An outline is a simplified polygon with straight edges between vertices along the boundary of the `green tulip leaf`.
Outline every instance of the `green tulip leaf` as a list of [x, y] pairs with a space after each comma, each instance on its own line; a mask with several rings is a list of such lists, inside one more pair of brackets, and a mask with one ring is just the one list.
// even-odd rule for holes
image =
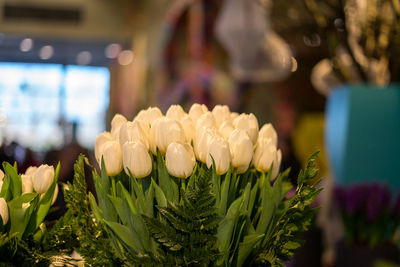
[[34, 198], [39, 196], [35, 193], [28, 193], [15, 198], [8, 202], [10, 220], [11, 224], [10, 233], [17, 233], [17, 238], [21, 238], [24, 233], [29, 221], [31, 213], [34, 208], [34, 206], [29, 205], [29, 207], [23, 208], [23, 203], [30, 203]]
[[165, 162], [162, 156], [158, 150], [157, 158], [158, 178], [159, 185], [160, 187], [163, 191], [164, 192], [167, 199], [174, 202], [174, 203], [178, 203], [179, 201], [179, 190], [177, 185], [170, 176], [167, 170]]
[[161, 188], [157, 185], [153, 179], [152, 178], [152, 182], [151, 182], [154, 188], [156, 201], [157, 201], [158, 206], [163, 207], [167, 207], [167, 200], [164, 193]]
[[242, 266], [254, 248], [265, 235], [266, 234], [252, 234], [244, 237], [243, 241], [239, 245], [238, 258], [236, 267], [237, 266]]
[[150, 186], [145, 195], [145, 204], [146, 206], [144, 210], [144, 213], [146, 216], [151, 218], [154, 217], [154, 201], [155, 193], [154, 184], [151, 180], [151, 182]]
[[223, 183], [222, 181], [221, 193], [220, 202], [218, 206], [217, 204], [218, 210], [218, 214], [221, 215], [225, 215], [227, 207], [228, 201], [228, 196], [231, 179], [231, 166], [228, 170], [227, 174], [226, 174]]
[[120, 240], [130, 247], [135, 248], [135, 242], [133, 238], [132, 237], [132, 233], [130, 229], [128, 227], [115, 222], [111, 222], [106, 220], [104, 220], [105, 223], [109, 228], [118, 238]]
[[3, 167], [7, 176], [10, 178], [9, 181], [9, 188], [11, 189], [12, 197], [13, 198], [15, 198], [21, 195], [22, 191], [22, 182], [21, 178], [18, 174], [18, 173], [17, 169], [7, 162], [3, 162]]
[[124, 214], [123, 201], [121, 198], [115, 196], [109, 195], [108, 196], [108, 197], [112, 203], [119, 217], [124, 225], [128, 224], [127, 223], [126, 215]]

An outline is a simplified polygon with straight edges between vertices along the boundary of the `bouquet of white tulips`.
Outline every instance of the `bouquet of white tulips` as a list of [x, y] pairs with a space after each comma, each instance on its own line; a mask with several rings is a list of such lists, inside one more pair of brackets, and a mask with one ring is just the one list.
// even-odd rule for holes
[[52, 166], [44, 165], [37, 167], [29, 167], [24, 174], [18, 174], [17, 166], [4, 162], [3, 165], [4, 172], [0, 170], [0, 264], [4, 260], [9, 263], [14, 262], [12, 257], [19, 257], [22, 263], [24, 258], [17, 255], [19, 252], [17, 246], [21, 240], [37, 243], [41, 242], [45, 228], [43, 221], [48, 213], [51, 206], [56, 200], [58, 192], [57, 181], [58, 177], [59, 165], [55, 171]]
[[[93, 212], [98, 222], [106, 231], [118, 257], [128, 265], [159, 265], [248, 266], [254, 264], [264, 264], [272, 266], [282, 266], [281, 260], [288, 260], [301, 244], [300, 234], [309, 227], [315, 211], [309, 207], [319, 192], [310, 182], [317, 172], [314, 165], [315, 154], [311, 157], [306, 170], [299, 175], [297, 188], [294, 189], [288, 178], [289, 170], [279, 174], [282, 155], [277, 146], [277, 134], [271, 124], [264, 124], [260, 130], [257, 118], [252, 114], [238, 114], [230, 111], [227, 106], [216, 105], [211, 112], [205, 105], [194, 104], [187, 113], [178, 105], [171, 106], [165, 115], [156, 107], [140, 111], [131, 122], [118, 113], [111, 121], [111, 131], [100, 134], [95, 141], [95, 156], [101, 167], [101, 174], [94, 173], [98, 204], [93, 196], [89, 196]], [[295, 193], [290, 197], [285, 196], [292, 188]]]

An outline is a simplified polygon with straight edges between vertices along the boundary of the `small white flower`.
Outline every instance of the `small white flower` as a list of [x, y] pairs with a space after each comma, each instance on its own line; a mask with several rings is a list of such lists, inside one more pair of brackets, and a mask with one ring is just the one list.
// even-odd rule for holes
[[232, 160], [232, 166], [236, 168], [238, 173], [244, 173], [248, 168], [253, 156], [253, 145], [246, 131], [239, 129], [235, 129], [231, 134], [229, 138], [229, 144]]
[[215, 164], [216, 172], [219, 176], [227, 172], [230, 166], [231, 159], [229, 145], [227, 141], [220, 137], [214, 137], [211, 141], [208, 150], [206, 163], [208, 168], [212, 167], [213, 159], [214, 159]]
[[39, 194], [46, 193], [49, 188], [53, 182], [54, 178], [54, 168], [55, 167], [44, 164], [44, 165], [39, 166], [34, 175], [32, 178], [33, 189]]
[[173, 142], [168, 146], [166, 154], [166, 166], [169, 174], [179, 178], [185, 178], [189, 177], [192, 173], [196, 162], [194, 153], [192, 147], [188, 143], [182, 144]]
[[186, 114], [186, 113], [180, 105], [171, 105], [166, 114], [166, 117], [172, 119], [176, 119], [174, 120], [180, 121]]
[[0, 215], [2, 219], [3, 223], [4, 226], [8, 221], [9, 216], [7, 203], [6, 202], [4, 198], [0, 198]]
[[146, 146], [139, 141], [135, 141], [131, 142], [126, 142], [123, 146], [123, 164], [125, 172], [129, 175], [129, 170], [135, 178], [142, 178], [147, 176], [151, 173], [152, 169], [152, 161]]

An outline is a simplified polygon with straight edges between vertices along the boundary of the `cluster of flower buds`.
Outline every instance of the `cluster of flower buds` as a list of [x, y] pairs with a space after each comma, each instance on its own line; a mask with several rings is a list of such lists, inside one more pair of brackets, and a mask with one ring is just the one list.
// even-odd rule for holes
[[202, 162], [210, 168], [214, 161], [217, 174], [221, 175], [227, 172], [231, 165], [239, 174], [245, 172], [253, 165], [259, 172], [268, 172], [272, 166], [272, 179], [278, 175], [281, 159], [281, 151], [277, 149], [277, 134], [271, 124], [265, 124], [259, 131], [259, 124], [254, 114], [240, 114], [230, 111], [228, 106], [222, 105], [216, 105], [211, 112], [205, 105], [193, 104], [187, 114], [180, 105], [172, 105], [164, 115], [156, 106], [140, 111], [132, 121], [128, 121], [125, 117], [119, 114], [115, 115], [111, 123], [111, 131], [102, 133], [97, 136], [95, 144], [95, 156], [100, 165], [102, 158], [108, 175], [113, 176], [118, 174], [124, 169], [128, 175], [130, 171], [135, 178], [142, 178], [148, 176], [152, 170], [152, 158], [150, 153], [156, 155], [158, 150], [164, 156], [168, 172], [172, 175], [179, 178], [186, 178], [190, 176], [197, 161]]
[[[36, 193], [43, 196], [48, 190], [54, 181], [55, 171], [53, 166], [43, 165], [37, 167], [32, 166], [27, 169], [25, 173], [20, 175], [21, 181], [22, 194], [35, 192]], [[2, 219], [4, 226], [7, 222], [9, 217], [8, 214], [8, 209], [6, 201], [4, 198], [0, 198], [0, 215]], [[4, 179], [4, 173], [0, 169], [0, 193], [3, 187]], [[56, 185], [51, 205], [53, 205], [57, 198], [58, 194], [58, 186]]]

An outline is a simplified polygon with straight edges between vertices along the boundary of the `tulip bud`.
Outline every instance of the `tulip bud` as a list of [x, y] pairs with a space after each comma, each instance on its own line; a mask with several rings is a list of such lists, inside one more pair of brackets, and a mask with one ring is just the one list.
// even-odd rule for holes
[[166, 117], [172, 119], [176, 119], [174, 120], [180, 121], [186, 114], [186, 113], [180, 105], [171, 105], [166, 114]]
[[33, 188], [32, 177], [31, 175], [23, 174], [21, 175], [22, 187], [22, 194], [28, 193], [32, 193], [33, 192]]
[[266, 123], [268, 124], [264, 124], [259, 132], [259, 138], [268, 138], [272, 139], [272, 143], [276, 146], [277, 146], [277, 143], [278, 139], [277, 134], [274, 128], [271, 123]]
[[182, 127], [185, 135], [186, 141], [190, 144], [194, 139], [195, 133], [195, 129], [194, 124], [192, 120], [189, 115], [185, 115], [180, 122], [181, 122]]
[[31, 166], [27, 168], [25, 172], [25, 175], [27, 175], [31, 176], [31, 178], [33, 177], [38, 168], [39, 167], [33, 166]]
[[0, 198], [0, 215], [2, 219], [3, 223], [4, 226], [8, 221], [9, 216], [8, 211], [8, 207], [6, 202], [4, 198]]
[[163, 117], [154, 121], [151, 126], [150, 133], [150, 147], [153, 154], [156, 155], [158, 149], [162, 155], [165, 155], [168, 145], [173, 142], [184, 143], [185, 141], [185, 135], [181, 125], [178, 121], [164, 117]]
[[237, 117], [233, 122], [233, 124], [235, 128], [245, 130], [249, 136], [253, 144], [257, 142], [259, 126], [258, 127], [258, 122], [254, 114], [250, 113], [251, 114], [242, 114]]
[[206, 163], [207, 160], [208, 150], [212, 138], [217, 137], [221, 137], [218, 132], [214, 128], [200, 127], [196, 132], [194, 143], [194, 149], [196, 157], [200, 162]]
[[32, 178], [33, 189], [39, 194], [46, 193], [49, 188], [53, 182], [54, 178], [54, 170], [53, 166], [49, 166], [45, 164], [40, 166], [39, 166], [34, 175]]
[[58, 184], [56, 184], [52, 200], [51, 205], [52, 205], [56, 202], [59, 190]]
[[228, 106], [226, 105], [216, 105], [212, 111], [213, 116], [214, 116], [217, 128], [220, 127], [221, 124], [226, 121], [231, 121], [230, 111]]
[[222, 135], [225, 140], [228, 140], [231, 134], [235, 129], [231, 121], [225, 121], [220, 125], [219, 130], [220, 134]]
[[150, 156], [148, 150], [145, 145], [138, 141], [131, 142], [126, 142], [123, 146], [123, 164], [125, 172], [129, 175], [129, 170], [135, 178], [142, 178], [147, 176], [151, 173], [152, 169], [152, 161]]
[[238, 173], [244, 173], [248, 168], [253, 156], [253, 145], [246, 131], [240, 129], [236, 129], [231, 134], [228, 141], [230, 149], [232, 160], [232, 166], [236, 168]]
[[0, 171], [0, 180], [1, 182], [4, 178], [4, 176], [5, 176], [3, 171], [1, 169]]
[[2, 189], [3, 183], [3, 182], [4, 181], [0, 180], [0, 194]]
[[168, 145], [166, 156], [166, 166], [169, 174], [179, 178], [185, 178], [189, 177], [192, 173], [196, 162], [194, 153], [192, 147], [188, 143], [182, 144], [174, 142]]
[[203, 104], [204, 105], [201, 105], [197, 103], [196, 103], [192, 105], [189, 111], [189, 115], [195, 124], [196, 124], [198, 119], [205, 113], [208, 112], [208, 108]]
[[214, 160], [216, 172], [219, 176], [227, 172], [230, 166], [231, 158], [230, 153], [229, 146], [228, 142], [224, 140], [225, 139], [218, 137], [216, 137], [211, 140], [208, 151], [207, 156], [208, 154], [206, 162], [209, 169], [212, 165], [213, 161]]
[[[119, 131], [119, 129], [123, 124], [127, 122], [127, 120], [123, 115], [119, 114], [115, 114], [111, 122], [111, 133], [113, 137], [115, 136], [115, 132], [118, 131]], [[118, 140], [117, 138], [116, 140]]]
[[239, 115], [239, 113], [235, 112], [231, 112], [230, 117], [231, 115], [231, 119], [232, 121], [236, 119]]
[[108, 175], [110, 176], [114, 176], [120, 173], [122, 169], [123, 166], [122, 161], [122, 152], [119, 143], [115, 141], [109, 141], [105, 143], [103, 151], [103, 157], [106, 170]]
[[148, 137], [140, 122], [138, 121], [134, 121], [132, 122], [128, 122], [122, 125], [120, 129], [119, 144], [120, 142], [121, 148], [126, 142], [133, 141], [139, 141], [146, 146], [146, 147], [148, 151], [149, 147]]
[[135, 118], [135, 120], [140, 120], [144, 122], [148, 125], [150, 125], [157, 119], [163, 117], [163, 115], [161, 111], [158, 107], [149, 107], [149, 108], [145, 110], [141, 110]]
[[216, 128], [216, 123], [214, 117], [211, 112], [206, 112], [197, 120], [196, 125], [196, 129], [200, 128], [198, 127], [203, 127]]
[[269, 171], [272, 163], [273, 163], [272, 179], [274, 179], [279, 171], [282, 156], [280, 150], [277, 150], [276, 146], [273, 143], [272, 139], [266, 138], [259, 138], [255, 150], [253, 160], [253, 164], [257, 170], [261, 172], [265, 172]]
[[103, 132], [96, 137], [95, 144], [95, 157], [100, 166], [101, 164], [101, 158], [103, 154], [104, 150], [104, 146], [106, 142], [112, 141], [112, 137], [110, 133], [108, 132]]
[[118, 142], [119, 142], [120, 131], [121, 127], [120, 127], [116, 129], [112, 131], [111, 132], [112, 140]]

